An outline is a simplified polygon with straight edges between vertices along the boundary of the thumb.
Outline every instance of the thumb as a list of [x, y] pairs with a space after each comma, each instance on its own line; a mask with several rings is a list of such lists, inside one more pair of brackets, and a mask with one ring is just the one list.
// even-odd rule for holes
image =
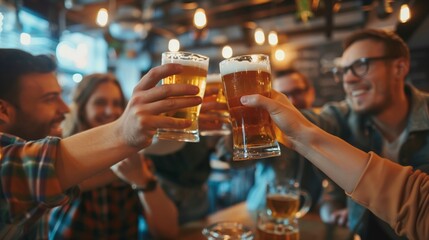
[[272, 117], [280, 113], [281, 105], [277, 102], [274, 100], [264, 96], [257, 94], [253, 94], [255, 95], [250, 95], [242, 96], [240, 100], [241, 102], [244, 106], [253, 107], [259, 107], [264, 109], [270, 113], [271, 117]]

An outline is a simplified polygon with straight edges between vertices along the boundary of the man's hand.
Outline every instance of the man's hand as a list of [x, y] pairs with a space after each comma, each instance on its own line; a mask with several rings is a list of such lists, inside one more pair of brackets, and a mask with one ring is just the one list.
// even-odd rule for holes
[[157, 86], [156, 85], [160, 80], [168, 76], [182, 72], [182, 66], [178, 64], [166, 64], [152, 69], [143, 77], [135, 88], [132, 96], [123, 114], [118, 120], [118, 136], [122, 136], [127, 145], [141, 149], [151, 144], [153, 136], [157, 128], [185, 128], [191, 125], [191, 120], [173, 118], [161, 115], [161, 113], [165, 113], [187, 107], [195, 106], [202, 103], [202, 99], [195, 95], [199, 92], [199, 88], [195, 86], [186, 84], [172, 84]]
[[227, 105], [228, 104], [224, 103], [217, 102], [219, 89], [214, 87], [210, 88], [206, 88], [200, 112], [199, 119], [199, 130], [216, 130], [221, 129], [222, 125], [229, 121], [226, 117], [221, 114], [221, 111], [228, 111]]
[[331, 224], [334, 224], [343, 227], [347, 227], [348, 225], [348, 210], [347, 208], [337, 209], [333, 210], [332, 207], [328, 207], [328, 205], [326, 205], [321, 208], [320, 213], [321, 218], [323, 222]]

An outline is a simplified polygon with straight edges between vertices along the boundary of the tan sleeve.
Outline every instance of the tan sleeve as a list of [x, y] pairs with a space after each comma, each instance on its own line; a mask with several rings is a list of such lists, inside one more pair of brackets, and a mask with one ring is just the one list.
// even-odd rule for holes
[[367, 208], [380, 218], [385, 221], [400, 235], [405, 235], [411, 239], [429, 239], [429, 175], [425, 174], [418, 170], [413, 172], [411, 167], [405, 167], [386, 159], [384, 159], [370, 151], [368, 163], [366, 167], [355, 187], [354, 191], [347, 193], [354, 200]]

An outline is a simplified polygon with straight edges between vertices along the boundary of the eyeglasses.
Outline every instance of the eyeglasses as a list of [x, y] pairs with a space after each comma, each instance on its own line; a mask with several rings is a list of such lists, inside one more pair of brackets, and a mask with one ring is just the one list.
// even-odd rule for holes
[[289, 91], [283, 91], [282, 93], [288, 97], [292, 97], [295, 98], [299, 96], [303, 96], [301, 95], [305, 93], [308, 91], [309, 87], [308, 86], [304, 88], [299, 88]]
[[332, 72], [334, 76], [335, 81], [338, 82], [342, 82], [345, 74], [346, 74], [350, 69], [354, 76], [361, 78], [365, 76], [368, 72], [369, 68], [371, 62], [376, 61], [394, 59], [399, 57], [389, 56], [383, 56], [381, 57], [376, 57], [360, 58], [356, 60], [351, 64], [349, 66], [341, 67], [336, 67], [332, 69]]

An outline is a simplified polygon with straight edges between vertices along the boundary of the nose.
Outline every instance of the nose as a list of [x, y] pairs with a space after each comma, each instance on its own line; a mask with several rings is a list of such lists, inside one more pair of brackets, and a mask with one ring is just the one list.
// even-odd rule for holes
[[70, 111], [70, 109], [66, 103], [61, 99], [59, 101], [59, 109], [62, 114], [69, 113]]
[[354, 75], [351, 69], [347, 69], [347, 70], [343, 75], [343, 82], [346, 83], [352, 83], [360, 80], [360, 78]]
[[120, 115], [120, 111], [118, 107], [117, 107], [112, 104], [110, 104], [105, 107], [105, 114], [108, 116], [113, 116]]

